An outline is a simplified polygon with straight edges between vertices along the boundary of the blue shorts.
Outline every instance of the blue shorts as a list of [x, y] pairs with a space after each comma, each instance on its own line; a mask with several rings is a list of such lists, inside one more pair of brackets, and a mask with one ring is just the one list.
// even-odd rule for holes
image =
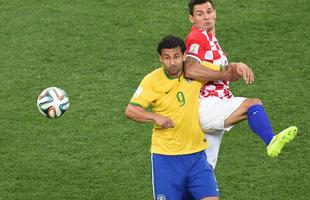
[[186, 155], [173, 155], [151, 154], [153, 192], [155, 200], [187, 200], [192, 198], [187, 197], [190, 195], [197, 200], [208, 197], [218, 197], [219, 195], [217, 184], [214, 175], [213, 170], [211, 166], [207, 161], [206, 155], [204, 151], [200, 152]]

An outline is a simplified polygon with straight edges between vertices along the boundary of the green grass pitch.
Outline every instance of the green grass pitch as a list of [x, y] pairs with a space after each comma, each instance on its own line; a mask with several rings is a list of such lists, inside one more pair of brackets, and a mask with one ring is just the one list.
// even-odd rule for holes
[[[156, 51], [157, 42], [166, 34], [173, 34], [184, 38], [190, 29], [190, 24], [188, 20], [187, 1], [173, 0], [150, 1], [76, 0], [54, 0], [0, 0], [0, 200], [97, 200], [151, 200], [152, 196], [149, 153], [151, 124], [138, 124], [125, 119], [123, 111], [143, 76], [160, 65]], [[230, 85], [236, 96], [257, 97], [262, 99], [275, 131], [280, 131], [290, 125], [296, 125], [300, 130], [294, 141], [287, 146], [277, 159], [267, 157], [263, 144], [256, 135], [252, 134], [245, 122], [238, 125], [224, 137], [217, 167], [215, 172], [219, 183], [222, 200], [310, 200], [310, 158], [309, 121], [310, 37], [310, 5], [308, 0], [291, 1], [287, 0], [276, 1], [264, 0], [260, 1], [214, 0], [217, 10], [217, 36], [230, 61], [241, 61], [247, 63], [256, 72], [256, 82], [249, 87], [241, 81]], [[70, 99], [69, 111], [61, 118], [53, 120], [43, 117], [36, 108], [36, 98], [42, 90], [52, 85], [66, 89]]]

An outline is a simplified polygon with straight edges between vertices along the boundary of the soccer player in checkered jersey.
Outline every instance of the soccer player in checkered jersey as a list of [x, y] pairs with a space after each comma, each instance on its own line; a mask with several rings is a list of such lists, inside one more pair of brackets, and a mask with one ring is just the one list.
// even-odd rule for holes
[[209, 148], [206, 152], [209, 163], [215, 168], [217, 160], [222, 137], [225, 131], [229, 131], [234, 125], [247, 119], [250, 129], [262, 139], [266, 146], [267, 154], [272, 157], [278, 156], [285, 144], [292, 140], [297, 132], [297, 127], [292, 126], [284, 130], [278, 134], [274, 134], [261, 100], [256, 98], [234, 97], [229, 88], [229, 81], [217, 76], [212, 76], [212, 70], [203, 67], [205, 61], [219, 66], [219, 70], [223, 68], [229, 69], [235, 75], [235, 79], [243, 78], [246, 84], [251, 84], [254, 80], [254, 75], [252, 71], [246, 64], [240, 63], [229, 63], [215, 36], [215, 29], [216, 11], [212, 0], [190, 0], [189, 5], [189, 19], [192, 24], [192, 28], [186, 39], [187, 53], [185, 61], [185, 73], [186, 77], [198, 80], [211, 80], [202, 87], [200, 95], [200, 106], [199, 113], [201, 126], [205, 133], [209, 144]]

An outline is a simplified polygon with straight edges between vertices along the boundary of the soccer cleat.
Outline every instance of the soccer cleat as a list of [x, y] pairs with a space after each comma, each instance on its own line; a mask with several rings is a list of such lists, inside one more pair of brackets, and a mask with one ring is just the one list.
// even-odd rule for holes
[[286, 143], [290, 142], [296, 136], [297, 132], [297, 128], [296, 126], [293, 126], [289, 127], [278, 134], [274, 136], [269, 144], [266, 149], [267, 149], [267, 154], [272, 157], [274, 157], [278, 156], [281, 152], [282, 148], [284, 147]]

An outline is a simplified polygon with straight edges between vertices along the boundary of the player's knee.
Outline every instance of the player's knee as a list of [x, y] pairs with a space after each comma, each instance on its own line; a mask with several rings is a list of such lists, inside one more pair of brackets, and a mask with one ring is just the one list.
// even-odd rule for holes
[[252, 101], [253, 101], [253, 105], [258, 105], [256, 104], [261, 105], [263, 104], [261, 100], [257, 98], [253, 98]]
[[254, 105], [262, 105], [262, 101], [261, 100], [257, 98], [252, 98], [254, 99], [246, 99], [244, 102], [245, 106], [248, 108]]

